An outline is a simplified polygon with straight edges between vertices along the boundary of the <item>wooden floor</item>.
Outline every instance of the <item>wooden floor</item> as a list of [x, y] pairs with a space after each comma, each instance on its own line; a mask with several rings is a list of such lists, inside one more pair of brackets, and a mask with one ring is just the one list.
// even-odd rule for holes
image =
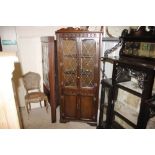
[[[29, 115], [27, 113], [25, 108], [21, 108], [21, 115], [23, 124], [23, 128], [26, 129], [96, 129], [96, 126], [92, 126], [86, 123], [82, 122], [73, 122], [61, 123], [59, 122], [60, 118], [60, 112], [58, 107], [57, 109], [57, 122], [55, 123], [51, 123], [51, 116], [50, 109], [48, 113], [47, 113], [45, 108], [38, 108], [32, 109]], [[150, 119], [147, 126], [147, 129], [155, 129], [155, 117], [151, 119]], [[129, 127], [128, 129], [130, 129]]]
[[57, 108], [57, 122], [55, 123], [51, 123], [51, 116], [50, 109], [48, 113], [47, 113], [45, 108], [38, 108], [32, 109], [29, 115], [27, 113], [25, 109], [26, 108], [21, 108], [21, 114], [23, 122], [23, 125], [25, 129], [96, 129], [96, 126], [92, 126], [86, 123], [80, 122], [73, 122], [61, 123], [59, 122], [60, 114], [59, 108]]

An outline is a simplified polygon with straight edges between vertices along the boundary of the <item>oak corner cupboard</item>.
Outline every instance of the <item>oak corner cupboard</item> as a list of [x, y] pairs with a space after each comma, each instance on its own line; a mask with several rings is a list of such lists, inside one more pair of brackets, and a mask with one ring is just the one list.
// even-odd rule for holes
[[59, 86], [60, 106], [60, 122], [66, 122], [72, 120], [84, 121], [89, 122], [97, 122], [98, 100], [99, 91], [100, 73], [100, 54], [102, 42], [102, 32], [94, 32], [86, 30], [82, 30], [78, 28], [72, 28], [70, 27], [68, 28], [61, 29], [56, 32], [57, 43], [58, 67]]

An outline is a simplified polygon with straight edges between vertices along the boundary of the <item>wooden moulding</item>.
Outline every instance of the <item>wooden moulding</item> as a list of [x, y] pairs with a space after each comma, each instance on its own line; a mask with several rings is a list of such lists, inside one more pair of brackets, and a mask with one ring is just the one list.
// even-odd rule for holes
[[[85, 30], [84, 28], [80, 28], [76, 27], [78, 28], [71, 27], [63, 28], [56, 31], [56, 33], [66, 33], [64, 32], [71, 33], [79, 33], [83, 32], [88, 33], [92, 32], [97, 33], [103, 33], [103, 31], [90, 31], [88, 29], [89, 26], [86, 26]], [[103, 30], [103, 28], [101, 29]]]

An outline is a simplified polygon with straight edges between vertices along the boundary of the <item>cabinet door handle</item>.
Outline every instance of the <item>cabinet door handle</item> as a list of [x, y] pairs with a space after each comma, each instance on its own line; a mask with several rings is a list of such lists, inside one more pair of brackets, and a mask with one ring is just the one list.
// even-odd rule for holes
[[77, 104], [77, 110], [79, 110], [79, 104]]

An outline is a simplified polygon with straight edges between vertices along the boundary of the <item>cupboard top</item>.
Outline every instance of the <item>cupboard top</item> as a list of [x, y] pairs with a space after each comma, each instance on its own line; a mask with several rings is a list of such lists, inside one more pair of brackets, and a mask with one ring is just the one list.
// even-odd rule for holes
[[101, 34], [97, 33], [61, 33], [60, 32], [59, 37], [64, 38], [75, 38], [79, 37], [88, 38], [97, 38], [101, 37]]
[[98, 33], [102, 34], [104, 32], [98, 31], [93, 31], [85, 30], [78, 28], [69, 27], [67, 28], [63, 28], [56, 31], [56, 33]]

